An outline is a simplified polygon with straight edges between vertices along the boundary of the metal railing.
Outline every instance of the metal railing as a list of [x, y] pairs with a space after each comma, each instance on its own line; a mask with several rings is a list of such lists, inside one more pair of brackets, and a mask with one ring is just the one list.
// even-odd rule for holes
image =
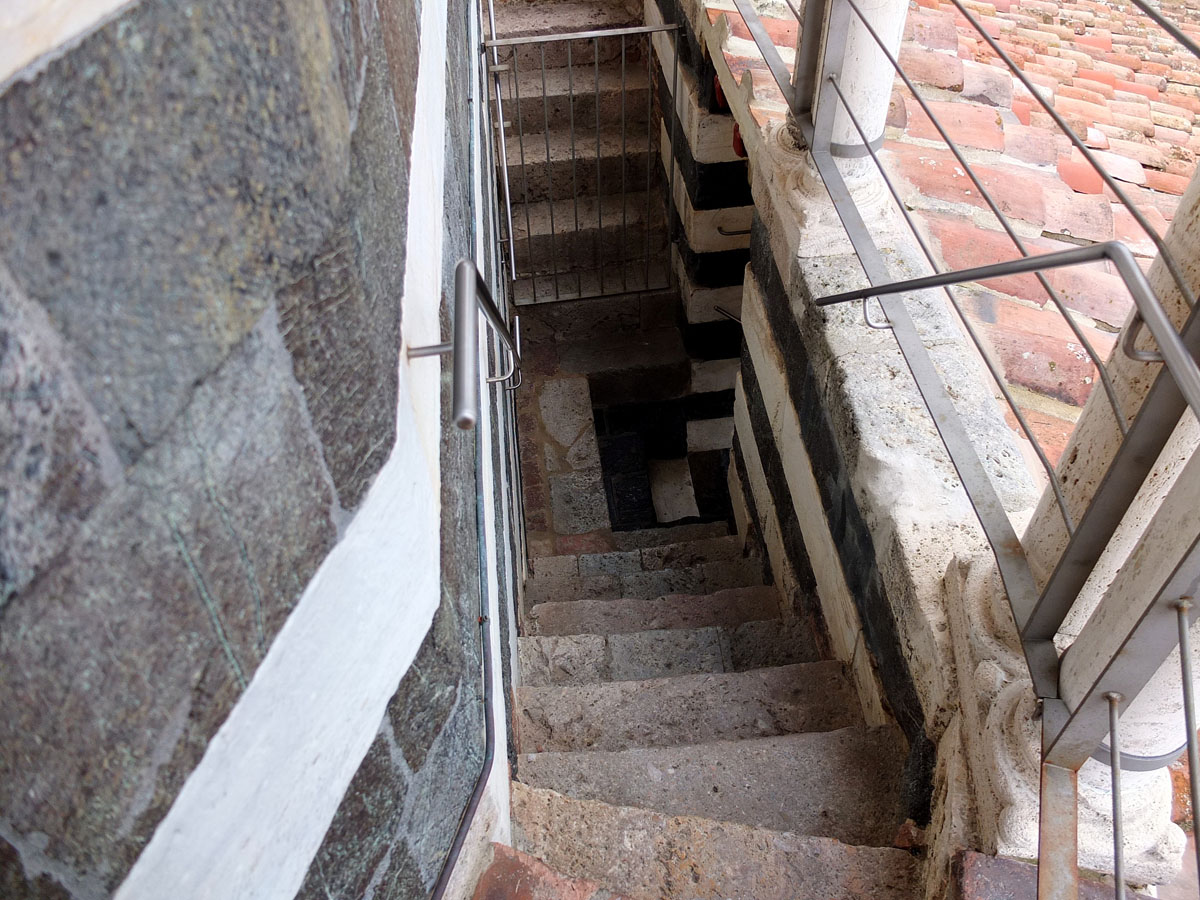
[[[1171, 762], [1181, 751], [1148, 758], [1121, 753], [1121, 716], [1177, 647], [1181, 650], [1182, 709], [1193, 809], [1200, 810], [1200, 775], [1188, 629], [1200, 612], [1200, 542], [1184, 548], [1140, 598], [1118, 597], [1122, 614], [1114, 619], [1106, 595], [1073, 644], [1060, 655], [1054, 640], [1187, 408], [1200, 416], [1200, 326], [1195, 294], [1162, 236], [1041, 92], [961, 0], [949, 0], [965, 22], [1026, 90], [1152, 241], [1169, 278], [1187, 306], [1186, 321], [1178, 331], [1127, 246], [1113, 241], [1035, 256], [889, 46], [855, 0], [806, 0], [794, 69], [790, 71], [749, 0], [733, 0], [788, 105], [790, 122], [806, 144], [871, 286], [816, 299], [818, 306], [860, 300], [867, 325], [892, 331], [995, 555], [1022, 643], [1036, 695], [1042, 702], [1042, 795], [1038, 897], [1074, 897], [1077, 890], [1077, 770], [1091, 757], [1112, 765], [1113, 861], [1117, 897], [1125, 896], [1121, 770], [1144, 770]], [[1056, 470], [951, 286], [1031, 272], [1094, 366], [1122, 441], [1082, 515], [1073, 518]], [[883, 135], [869, 135], [839, 82], [849, 30], [857, 21], [926, 116], [1012, 244], [1018, 259], [946, 273], [905, 202], [880, 153]], [[1044, 588], [1038, 590], [1026, 553], [948, 390], [900, 294], [939, 287], [1038, 459], [1069, 538]], [[1134, 313], [1117, 351], [1137, 361], [1163, 364], [1132, 422], [1122, 405], [1107, 367], [1045, 273], [1054, 269], [1103, 259], [1111, 262], [1134, 300]], [[851, 194], [836, 158], [869, 156], [933, 274], [895, 281]], [[1198, 57], [1200, 49], [1185, 33], [1142, 0], [1130, 2]], [[843, 109], [859, 140], [855, 147], [832, 142], [835, 115]], [[1142, 329], [1148, 330], [1158, 351], [1149, 353], [1136, 347]], [[1085, 649], [1102, 657], [1088, 665], [1071, 665]], [[886, 319], [875, 320], [867, 304], [875, 299]], [[1096, 633], [1119, 624], [1114, 633]]]
[[[474, 428], [480, 413], [478, 336], [479, 312], [483, 314], [508, 352], [508, 369], [501, 374], [487, 377], [487, 383], [507, 382], [520, 372], [519, 319], [514, 316], [514, 332], [510, 330], [494, 301], [487, 283], [471, 260], [463, 259], [458, 264], [455, 273], [455, 310], [452, 341], [408, 349], [408, 358], [418, 358], [453, 353], [453, 369], [452, 420], [460, 429]], [[521, 384], [520, 380], [506, 386], [506, 390], [514, 390]]]
[[[652, 41], [656, 34], [666, 35], [675, 50], [678, 25], [660, 25], [512, 37], [494, 36], [483, 44], [489, 55], [498, 175], [504, 206], [502, 243], [515, 301], [519, 304], [603, 296], [670, 287], [669, 238], [671, 224], [663, 194], [663, 164], [669, 165], [666, 196], [675, 196], [675, 115], [666, 130], [669, 146], [661, 147], [656, 115], [670, 115], [671, 106], [662, 89]], [[678, 89], [678, 60], [674, 54], [671, 95]]]

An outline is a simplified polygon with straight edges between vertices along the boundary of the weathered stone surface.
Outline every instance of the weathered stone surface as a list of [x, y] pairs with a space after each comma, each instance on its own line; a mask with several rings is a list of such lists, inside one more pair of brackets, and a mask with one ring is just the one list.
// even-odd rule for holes
[[631, 551], [615, 551], [608, 553], [583, 555], [579, 557], [579, 571], [581, 576], [604, 574], [617, 575], [641, 571], [641, 556], [638, 550]]
[[65, 549], [108, 488], [121, 480], [120, 464], [102, 424], [75, 381], [60, 340], [42, 310], [23, 296], [4, 268], [0, 265], [0, 610], [10, 595], [23, 589], [58, 554]]
[[72, 900], [71, 893], [51, 876], [31, 870], [24, 865], [18, 850], [0, 837], [0, 895], [7, 900]]
[[330, 516], [333, 498], [273, 316], [268, 314], [223, 367], [193, 391], [188, 408], [95, 509], [63, 561], [7, 604], [0, 629], [0, 667], [7, 675], [0, 705], [0, 806], [17, 834], [44, 833], [53, 837], [47, 852], [64, 866], [112, 885], [119, 880], [167, 808], [247, 682], [310, 577], [337, 537]]
[[[1035, 900], [1037, 893], [1037, 869], [1035, 865], [1022, 860], [990, 856], [965, 849], [954, 859], [954, 900]], [[1079, 879], [1079, 897], [1083, 900], [1106, 900], [1114, 895], [1113, 886], [1089, 879]], [[1146, 896], [1140, 893], [1127, 892], [1127, 896], [1138, 898]]]
[[538, 859], [500, 844], [494, 844], [494, 859], [477, 884], [472, 900], [622, 900], [592, 882], [561, 877]]
[[651, 493], [656, 516], [659, 522], [668, 523], [699, 515], [687, 457], [680, 459], [650, 460]]
[[671, 817], [658, 812], [578, 799], [513, 783], [514, 835], [516, 845], [573, 877], [590, 878], [639, 900], [655, 900], [676, 895], [682, 884], [685, 896], [694, 900], [806, 900], [837, 897], [841, 900], [907, 900], [918, 895], [918, 862], [907, 852], [888, 848], [853, 847], [826, 838], [810, 837], [689, 816]]
[[556, 532], [569, 534], [583, 533], [609, 526], [608, 513], [601, 477], [598, 471], [584, 471], [550, 476], [547, 480], [549, 485], [552, 522]]
[[723, 522], [712, 522], [624, 531], [614, 533], [613, 540], [618, 549], [628, 549], [659, 546], [665, 544], [719, 537], [729, 534], [729, 526]]
[[376, 738], [350, 784], [297, 896], [297, 900], [325, 900], [329, 897], [357, 898], [362, 896], [394, 840], [408, 788], [406, 769], [393, 761], [391, 746], [393, 742], [383, 729], [390, 729], [390, 722], [385, 719], [380, 735]]
[[762, 585], [763, 573], [761, 561], [757, 559], [743, 558], [729, 561], [705, 563], [693, 567], [654, 570], [628, 574], [621, 576], [620, 594], [627, 597], [650, 597], [683, 592], [697, 594], [745, 586]]
[[547, 378], [541, 385], [538, 392], [538, 404], [544, 430], [548, 436], [563, 447], [571, 447], [593, 419], [590, 395], [586, 378], [576, 377]]
[[676, 675], [729, 671], [727, 646], [728, 642], [728, 629], [709, 627], [689, 630], [664, 629], [626, 634], [614, 634], [607, 637], [612, 681], [634, 681]]
[[730, 589], [703, 596], [680, 594], [651, 599], [584, 600], [537, 604], [530, 612], [528, 633], [536, 635], [560, 635], [586, 633], [603, 634], [629, 633], [657, 629], [686, 629], [720, 625], [735, 625], [750, 621], [779, 618], [778, 595], [772, 587]]
[[211, 373], [252, 328], [279, 287], [324, 244], [348, 183], [351, 115], [339, 77], [329, 68], [330, 36], [323, 3], [218, 2], [192, 8], [153, 3], [136, 4], [54, 61], [33, 81], [13, 83], [0, 104], [0, 132], [11, 151], [0, 160], [0, 253], [29, 297], [44, 306], [68, 345], [77, 375], [127, 462], [163, 435], [187, 404], [195, 383]]
[[518, 773], [522, 782], [579, 798], [652, 809], [670, 815], [690, 815], [772, 829], [836, 838], [846, 843], [887, 845], [899, 825], [897, 788], [903, 757], [899, 735], [889, 729], [850, 728], [836, 731], [648, 749], [521, 754]]
[[738, 560], [742, 557], [742, 538], [738, 534], [705, 539], [647, 547], [641, 550], [642, 564], [644, 569], [651, 570], [670, 568], [680, 568], [710, 562]]
[[733, 673], [705, 673], [653, 679], [567, 687], [519, 687], [516, 692], [518, 752], [594, 750], [618, 750], [754, 738], [794, 733], [829, 731], [861, 723], [857, 702], [839, 662], [822, 662]]
[[[445, 723], [459, 695], [459, 682], [463, 672], [471, 671], [478, 658], [477, 638], [461, 627], [456, 613], [450, 605], [444, 603], [439, 609], [416, 657], [388, 705], [387, 716], [394, 730], [396, 742], [408, 765], [418, 771], [424, 764], [431, 743]], [[472, 642], [464, 647], [463, 637]]]
[[620, 596], [620, 580], [618, 576], [610, 575], [596, 575], [584, 577], [567, 575], [568, 576], [548, 576], [529, 579], [526, 584], [525, 600], [527, 606], [549, 601], [566, 601]]
[[574, 635], [531, 637], [525, 636], [518, 638], [522, 683], [531, 686], [541, 686], [557, 684], [602, 682], [609, 679], [609, 667], [606, 639], [603, 635]]

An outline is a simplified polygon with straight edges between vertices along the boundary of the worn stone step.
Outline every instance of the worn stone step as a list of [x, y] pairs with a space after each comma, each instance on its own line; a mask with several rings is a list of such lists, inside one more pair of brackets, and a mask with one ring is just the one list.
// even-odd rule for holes
[[661, 747], [808, 732], [830, 731], [861, 724], [857, 700], [839, 662], [829, 661], [739, 672], [685, 675], [647, 680], [560, 687], [520, 687], [515, 691], [517, 751], [521, 752], [620, 750], [644, 747]]
[[527, 604], [577, 599], [631, 598], [638, 599], [677, 593], [698, 594], [738, 587], [763, 585], [765, 571], [762, 560], [756, 557], [739, 557], [733, 559], [717, 560], [676, 568], [628, 571], [588, 571], [588, 574], [540, 575], [535, 572], [526, 582]]
[[513, 182], [513, 227], [518, 277], [599, 269], [627, 265], [629, 275], [644, 268], [644, 261], [665, 258], [666, 246], [665, 212], [661, 193], [632, 190], [629, 194], [585, 195], [572, 199], [543, 200], [526, 204], [521, 201], [521, 185]]
[[714, 626], [695, 629], [663, 629], [625, 634], [598, 635], [594, 634], [529, 636], [518, 638], [522, 684], [532, 687], [579, 685], [606, 682], [640, 681], [681, 675], [743, 671], [817, 661], [820, 657], [810, 630], [799, 622], [785, 623], [775, 618], [727, 627]]
[[728, 589], [703, 595], [676, 594], [648, 599], [581, 600], [540, 603], [531, 608], [527, 621], [527, 633], [533, 635], [614, 634], [666, 629], [692, 629], [713, 626], [735, 626], [754, 621], [778, 619], [780, 613], [778, 595], [773, 587], [760, 586]]
[[[619, 214], [621, 192], [625, 191], [627, 204], [630, 195], [637, 191], [644, 199], [646, 190], [658, 190], [661, 183], [661, 171], [651, 160], [657, 149], [645, 130], [632, 125], [623, 132], [617, 127], [605, 126], [598, 135], [593, 129], [578, 130], [574, 135], [565, 127], [547, 132], [509, 132], [506, 139], [506, 155], [509, 190], [514, 204], [548, 200], [567, 200], [588, 195], [612, 195]], [[567, 222], [573, 227], [575, 211], [573, 205]], [[588, 221], [580, 214], [580, 226]], [[596, 224], [594, 212], [590, 224]], [[519, 213], [514, 205], [514, 216]]]
[[619, 57], [599, 67], [576, 64], [577, 43], [571, 43], [571, 67], [547, 68], [544, 73], [544, 88], [540, 59], [534, 69], [519, 69], [517, 76], [505, 72], [501, 79], [506, 134], [533, 133], [559, 128], [568, 132], [574, 126], [578, 140], [585, 141], [590, 136], [593, 148], [598, 116], [601, 129], [620, 126], [623, 115], [626, 127], [637, 128], [644, 136], [650, 117], [649, 103], [652, 99], [644, 60], [634, 60], [628, 53], [623, 78]]
[[695, 815], [718, 820], [837, 839], [852, 844], [882, 845], [891, 843], [899, 823], [898, 788], [901, 772], [903, 738], [891, 728], [850, 727], [833, 731], [660, 748], [520, 754], [517, 774], [522, 783], [558, 791], [578, 798], [651, 809], [670, 815]]
[[[505, 3], [497, 9], [497, 35], [503, 38], [523, 36], [544, 36], [548, 38], [586, 31], [643, 25], [640, 10], [627, 9], [615, 4], [598, 4], [573, 0], [541, 1], [537, 3]], [[518, 72], [539, 69], [544, 59], [547, 70], [568, 65], [567, 40], [551, 40], [545, 43], [527, 44], [501, 48], [500, 63], [508, 63], [516, 50]], [[602, 37], [598, 40], [577, 40], [569, 42], [572, 48], [571, 61], [574, 65], [592, 65], [598, 59], [601, 65], [620, 59], [621, 43], [618, 37]], [[645, 41], [626, 39], [626, 55], [641, 54]]]
[[727, 535], [662, 544], [650, 547], [581, 554], [538, 557], [532, 560], [533, 573], [538, 576], [618, 574], [686, 567], [710, 562], [740, 560], [743, 556], [743, 541], [739, 535]]
[[827, 838], [802, 835], [693, 816], [670, 816], [648, 810], [572, 798], [556, 792], [512, 783], [514, 842], [523, 850], [571, 877], [588, 879], [636, 900], [891, 900], [911, 900], [921, 896], [918, 861], [906, 851], [889, 848], [854, 846]]
[[568, 877], [556, 872], [539, 859], [508, 846], [496, 843], [491, 846], [491, 861], [478, 880], [471, 900], [627, 900], [604, 889], [597, 883], [583, 879]]
[[613, 532], [613, 542], [617, 549], [629, 549], [659, 546], [665, 544], [685, 542], [723, 536], [730, 533], [728, 525], [723, 522], [711, 522]]
[[617, 293], [631, 293], [647, 291], [661, 291], [670, 286], [671, 274], [666, 258], [665, 246], [654, 250], [648, 264], [645, 257], [623, 263], [610, 264], [600, 268], [576, 268], [552, 274], [518, 278], [512, 286], [516, 305], [540, 304], [600, 297]]

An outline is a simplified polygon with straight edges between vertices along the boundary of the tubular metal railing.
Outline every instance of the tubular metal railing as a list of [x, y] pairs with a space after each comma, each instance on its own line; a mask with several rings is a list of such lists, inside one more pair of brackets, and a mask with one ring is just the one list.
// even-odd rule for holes
[[[418, 358], [453, 353], [452, 419], [459, 428], [469, 429], [475, 426], [480, 414], [478, 334], [478, 316], [481, 311], [508, 352], [508, 369], [501, 374], [487, 377], [487, 383], [507, 382], [520, 371], [519, 322], [514, 316], [515, 338], [497, 307], [486, 282], [472, 261], [465, 259], [459, 262], [455, 272], [455, 310], [452, 341], [408, 349], [408, 358]], [[519, 381], [505, 387], [513, 391], [520, 385]]]
[[[656, 123], [656, 105], [664, 116], [672, 109], [661, 91], [652, 38], [665, 34], [675, 51], [678, 25], [659, 25], [512, 37], [494, 36], [483, 43], [490, 60], [499, 181], [504, 207], [502, 243], [517, 304], [583, 298], [667, 288], [671, 282], [668, 241], [670, 222], [662, 194], [662, 164], [667, 165], [668, 196], [675, 196], [675, 115], [668, 126], [669, 146], [661, 148]], [[678, 57], [673, 53], [671, 95], [677, 92]]]
[[[789, 70], [749, 0], [733, 1], [788, 104], [790, 125], [802, 136], [872, 286], [817, 299], [818, 306], [860, 300], [868, 326], [892, 330], [995, 554], [1043, 713], [1039, 897], [1074, 897], [1077, 890], [1077, 770], [1091, 757], [1112, 766], [1113, 862], [1117, 897], [1125, 896], [1121, 772], [1161, 767], [1187, 749], [1194, 809], [1200, 810], [1200, 777], [1188, 628], [1200, 612], [1200, 540], [1182, 549], [1142, 597], [1116, 597], [1122, 612], [1115, 619], [1104, 598], [1074, 643], [1060, 655], [1054, 642], [1101, 556], [1187, 409], [1200, 416], [1200, 318], [1193, 290], [1161, 234], [962, 0], [947, 0], [1024, 88], [1151, 240], [1187, 308], [1185, 324], [1178, 330], [1126, 245], [1112, 241], [1034, 257], [991, 192], [856, 0], [806, 0], [793, 72]], [[1033, 273], [1094, 367], [1122, 441], [1083, 514], [1073, 518], [1057, 472], [951, 286], [1021, 273]], [[857, 21], [916, 101], [1020, 257], [1015, 260], [945, 272], [903, 199], [880, 153], [883, 135], [869, 135], [839, 81], [848, 34]], [[939, 286], [1039, 461], [1068, 535], [1068, 543], [1045, 586], [1039, 591], [1022, 545], [949, 392], [899, 295]], [[1132, 422], [1121, 403], [1105, 363], [1044, 273], [1053, 269], [1099, 260], [1110, 261], [1132, 296], [1135, 311], [1116, 353], [1162, 366]], [[934, 274], [894, 281], [836, 162], [837, 157], [869, 157]], [[1152, 758], [1122, 753], [1121, 716], [1177, 647], [1181, 652], [1183, 731], [1178, 750]], [[1183, 31], [1143, 0], [1130, 1], [1197, 57], [1200, 49]], [[837, 145], [832, 140], [836, 113], [843, 109], [859, 140], [856, 146]], [[1149, 353], [1134, 346], [1145, 327], [1158, 350]], [[1103, 649], [1101, 661], [1072, 666], [1085, 646], [1092, 655]], [[867, 303], [879, 302], [886, 320], [874, 319]], [[1095, 632], [1120, 625], [1101, 639]]]

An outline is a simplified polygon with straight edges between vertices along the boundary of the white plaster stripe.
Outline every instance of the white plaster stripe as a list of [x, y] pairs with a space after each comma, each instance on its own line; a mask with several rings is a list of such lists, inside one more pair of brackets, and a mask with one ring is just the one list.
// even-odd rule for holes
[[[397, 443], [342, 539], [319, 568], [246, 690], [216, 735], [116, 896], [117, 900], [221, 898], [289, 900], [294, 897], [353, 776], [373, 740], [387, 704], [418, 651], [440, 598], [437, 454], [440, 422], [439, 367], [435, 362], [418, 379], [406, 364], [399, 365]], [[404, 333], [413, 342], [435, 339], [441, 280], [446, 6], [426, 0], [422, 6], [419, 68], [413, 141], [404, 306]]]

